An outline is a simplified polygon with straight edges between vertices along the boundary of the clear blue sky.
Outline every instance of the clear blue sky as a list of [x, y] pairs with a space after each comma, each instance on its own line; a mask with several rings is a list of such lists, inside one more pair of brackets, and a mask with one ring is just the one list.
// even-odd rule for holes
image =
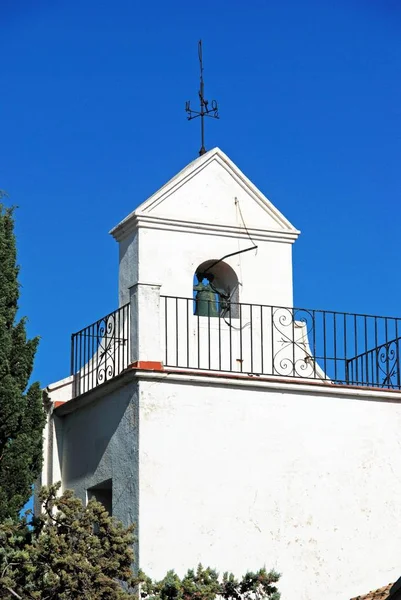
[[401, 208], [401, 5], [399, 0], [269, 0], [204, 2], [115, 0], [109, 3], [96, 0], [2, 0], [0, 6], [2, 74], [0, 104], [1, 128], [0, 185], [20, 208], [16, 214], [21, 283], [21, 313], [29, 316], [29, 334], [42, 337], [34, 375], [45, 385], [68, 374], [70, 334], [117, 307], [118, 247], [107, 231], [196, 156], [199, 146], [198, 122], [187, 123], [183, 105], [187, 99], [196, 102], [198, 85], [197, 40], [203, 38], [207, 98], [219, 100], [221, 121], [207, 123], [207, 147], [220, 146], [302, 233], [294, 248], [295, 302], [300, 306], [401, 316], [401, 286], [399, 272]]

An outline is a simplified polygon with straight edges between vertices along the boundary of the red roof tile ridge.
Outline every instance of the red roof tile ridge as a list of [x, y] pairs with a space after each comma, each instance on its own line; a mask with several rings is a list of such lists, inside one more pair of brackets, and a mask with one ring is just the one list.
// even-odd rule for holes
[[351, 599], [352, 600], [386, 600], [389, 598], [389, 594], [393, 583], [389, 583], [389, 584], [378, 589], [372, 591], [367, 594], [358, 596]]

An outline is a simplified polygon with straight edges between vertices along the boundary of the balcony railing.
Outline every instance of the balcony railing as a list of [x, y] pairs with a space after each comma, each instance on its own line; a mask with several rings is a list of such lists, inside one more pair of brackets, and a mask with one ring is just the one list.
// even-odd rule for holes
[[[401, 390], [401, 319], [366, 315], [242, 303], [219, 307], [212, 302], [210, 313], [218, 316], [195, 316], [196, 301], [192, 298], [161, 296], [160, 315], [149, 322], [146, 331], [142, 328], [142, 335], [160, 336], [161, 350], [164, 354], [163, 361], [166, 367], [188, 370], [212, 371], [256, 376], [274, 376], [284, 378], [301, 378], [336, 384], [372, 387]], [[130, 360], [130, 305], [128, 304], [72, 335], [71, 356], [71, 373], [74, 377], [73, 396], [82, 394], [115, 377], [128, 367]]]
[[[400, 359], [401, 355], [401, 319], [366, 315], [241, 303], [221, 309], [218, 317], [194, 315], [195, 303], [193, 298], [162, 296], [162, 326], [164, 330], [164, 362], [167, 367], [241, 373], [259, 376], [296, 377], [349, 385], [401, 389]], [[216, 312], [215, 302], [210, 302], [210, 315]]]
[[109, 314], [71, 336], [71, 373], [74, 377], [73, 388], [73, 397], [82, 394], [111, 379], [122, 372], [129, 364], [130, 305], [126, 304], [115, 311]]

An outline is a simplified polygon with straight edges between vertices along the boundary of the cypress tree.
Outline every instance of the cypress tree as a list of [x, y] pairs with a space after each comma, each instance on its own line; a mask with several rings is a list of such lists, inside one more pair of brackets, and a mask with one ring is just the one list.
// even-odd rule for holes
[[42, 461], [42, 435], [45, 419], [40, 386], [36, 382], [28, 387], [39, 338], [27, 339], [26, 332], [26, 318], [17, 320], [19, 289], [18, 277], [19, 269], [16, 262], [16, 241], [14, 231], [13, 209], [7, 208], [0, 203], [0, 523], [7, 517], [17, 518], [19, 512], [31, 495], [32, 486], [40, 472]]

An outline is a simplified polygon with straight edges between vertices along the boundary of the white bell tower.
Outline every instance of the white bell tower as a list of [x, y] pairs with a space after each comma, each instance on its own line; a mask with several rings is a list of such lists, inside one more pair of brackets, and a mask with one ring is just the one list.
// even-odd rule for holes
[[[247, 304], [291, 307], [293, 303], [292, 272], [292, 245], [300, 233], [291, 224], [220, 149], [215, 148], [191, 163], [119, 224], [111, 232], [120, 245], [119, 296], [121, 306], [131, 301], [136, 335], [132, 341], [133, 361], [171, 362], [171, 351], [176, 353], [175, 367], [184, 361], [185, 366], [224, 369], [224, 360], [229, 371], [235, 362], [238, 368], [251, 369], [244, 362], [244, 356], [249, 356], [250, 335], [246, 336], [246, 324], [261, 318], [256, 310], [247, 308]], [[193, 297], [194, 275], [208, 271], [212, 273], [216, 287], [225, 291], [230, 298], [231, 307], [221, 315], [225, 319], [206, 323], [204, 319], [194, 322], [191, 318], [194, 312]], [[161, 350], [164, 341], [156, 339], [166, 327], [170, 326], [165, 349]], [[209, 360], [209, 347], [219, 345], [218, 357]], [[210, 338], [207, 343], [200, 343], [202, 332]], [[227, 363], [229, 345], [232, 344], [230, 364]], [[152, 335], [153, 323], [156, 331]]]
[[[234, 270], [240, 283], [240, 301], [285, 306], [292, 306], [292, 277], [291, 246], [300, 233], [291, 224], [220, 149], [215, 148], [192, 162], [114, 228], [111, 233], [120, 244], [120, 304], [126, 303], [129, 298], [129, 288], [138, 283], [155, 283], [161, 286], [161, 294], [188, 297], [192, 297], [193, 276], [198, 266], [207, 261], [216, 261], [225, 256], [224, 262]], [[243, 252], [254, 245], [258, 248], [252, 251]]]

